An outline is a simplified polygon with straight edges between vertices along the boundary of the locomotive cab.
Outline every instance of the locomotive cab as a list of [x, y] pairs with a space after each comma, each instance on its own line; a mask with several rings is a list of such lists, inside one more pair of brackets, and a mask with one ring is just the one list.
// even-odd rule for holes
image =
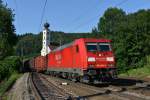
[[112, 51], [112, 47], [111, 49], [110, 43], [87, 43], [86, 46], [87, 50], [87, 54], [88, 58], [87, 59], [89, 68], [93, 68], [91, 67], [98, 68], [113, 68], [115, 66], [114, 63], [115, 65], [114, 61], [114, 57]]
[[87, 53], [87, 68], [88, 66], [87, 74], [91, 76], [93, 77], [91, 78], [100, 79], [97, 81], [110, 81], [115, 78], [116, 78], [117, 74], [116, 76], [115, 60], [112, 49], [110, 42], [89, 42], [85, 43], [85, 45]]

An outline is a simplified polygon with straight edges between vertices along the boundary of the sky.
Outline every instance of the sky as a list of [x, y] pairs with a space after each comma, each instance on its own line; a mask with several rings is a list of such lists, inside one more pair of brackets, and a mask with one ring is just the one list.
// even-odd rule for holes
[[[13, 9], [13, 13], [15, 14], [15, 19], [14, 24], [16, 29], [16, 33], [19, 34], [30, 33], [34, 33], [36, 34], [43, 30], [43, 23], [48, 22], [50, 23], [50, 30], [57, 31], [62, 31], [68, 33], [90, 32], [91, 32], [92, 28], [97, 26], [100, 17], [103, 15], [107, 8], [112, 7], [117, 7], [122, 9], [127, 13], [132, 13], [137, 11], [140, 9], [150, 9], [150, 0], [47, 0], [46, 6], [45, 7], [44, 14], [43, 14], [42, 14], [44, 6], [46, 0], [3, 0], [4, 4], [6, 4], [6, 2], [9, 8]], [[43, 15], [43, 19], [42, 19], [42, 15]], [[42, 24], [41, 22], [41, 18], [42, 20]]]

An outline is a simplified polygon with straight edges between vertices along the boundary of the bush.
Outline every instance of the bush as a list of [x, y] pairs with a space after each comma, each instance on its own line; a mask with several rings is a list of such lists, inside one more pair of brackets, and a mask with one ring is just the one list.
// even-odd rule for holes
[[18, 72], [20, 68], [21, 64], [21, 62], [19, 58], [20, 57], [13, 56], [5, 58], [3, 61], [0, 61], [0, 80], [2, 80], [9, 77], [13, 72]]

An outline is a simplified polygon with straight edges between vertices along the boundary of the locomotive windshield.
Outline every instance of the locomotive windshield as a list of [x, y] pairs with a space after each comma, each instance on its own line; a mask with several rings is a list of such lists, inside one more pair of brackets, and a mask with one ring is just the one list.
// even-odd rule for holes
[[105, 51], [111, 51], [110, 44], [108, 43], [87, 43], [86, 45], [87, 51], [91, 52], [98, 51], [104, 52]]
[[110, 44], [106, 43], [99, 43], [99, 51], [111, 51]]
[[86, 45], [87, 49], [87, 51], [91, 51], [91, 52], [99, 50], [97, 48], [97, 43], [87, 43], [87, 47]]

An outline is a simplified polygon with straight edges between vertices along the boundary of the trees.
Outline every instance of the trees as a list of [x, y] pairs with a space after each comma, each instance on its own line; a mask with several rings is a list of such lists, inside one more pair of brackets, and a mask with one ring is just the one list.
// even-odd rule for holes
[[14, 19], [14, 14], [13, 14], [11, 9], [9, 8], [7, 8], [7, 6], [3, 4], [4, 3], [0, 0], [0, 41], [1, 39], [0, 44], [0, 59], [4, 58], [5, 57], [10, 54], [11, 54], [12, 48], [14, 44], [15, 44], [17, 39], [16, 40], [16, 36], [14, 32], [15, 30], [13, 23], [12, 22], [14, 21], [13, 17]]
[[142, 66], [143, 63], [146, 55], [150, 55], [150, 23], [148, 23], [150, 20], [150, 10], [139, 10], [139, 11], [135, 13], [127, 14], [122, 10], [117, 8], [108, 8], [100, 19], [97, 28], [100, 33], [105, 35], [105, 37], [106, 37], [113, 40], [113, 46], [116, 56], [117, 61], [117, 65], [120, 70], [127, 69], [129, 69], [133, 67]]
[[105, 11], [104, 15], [100, 18], [98, 25], [98, 31], [106, 34], [112, 34], [116, 32], [117, 30], [117, 26], [118, 26], [122, 23], [119, 23], [125, 20], [125, 15], [126, 15], [124, 11], [121, 9], [113, 8], [109, 8]]
[[19, 38], [18, 42], [16, 46], [16, 54], [19, 56], [28, 56], [33, 55], [40, 54], [40, 52], [42, 45], [42, 35], [40, 34], [36, 35], [31, 33], [27, 33], [21, 36], [18, 36]]

